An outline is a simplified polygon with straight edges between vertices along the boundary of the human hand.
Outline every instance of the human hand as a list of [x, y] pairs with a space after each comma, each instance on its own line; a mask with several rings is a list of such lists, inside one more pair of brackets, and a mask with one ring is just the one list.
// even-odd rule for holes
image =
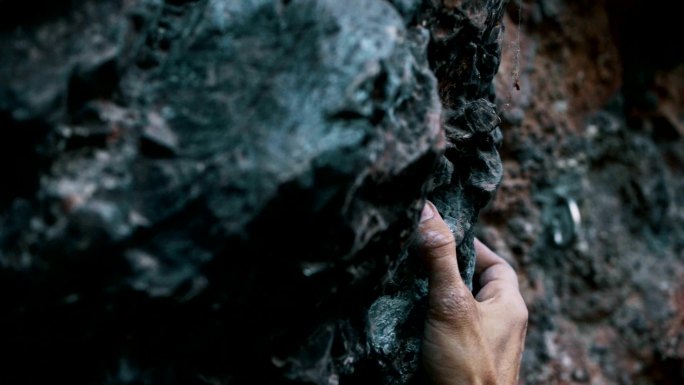
[[517, 384], [527, 326], [528, 312], [519, 290], [517, 276], [509, 264], [476, 239], [475, 244], [477, 256], [476, 274], [479, 278], [480, 289], [474, 297], [460, 277], [456, 254], [456, 246], [453, 235], [433, 204], [428, 201], [423, 210], [419, 227], [423, 254], [429, 277], [429, 308], [424, 332], [423, 351], [423, 364], [429, 378], [436, 385], [510, 385]]

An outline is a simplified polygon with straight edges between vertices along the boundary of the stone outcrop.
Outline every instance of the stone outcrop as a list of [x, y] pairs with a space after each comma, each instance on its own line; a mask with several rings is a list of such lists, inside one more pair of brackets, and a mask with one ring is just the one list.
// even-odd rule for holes
[[0, 284], [3, 294], [0, 330], [3, 384], [37, 383], [188, 384], [368, 383], [405, 384], [416, 381], [426, 282], [409, 248], [418, 213], [426, 197], [435, 201], [455, 233], [464, 278], [469, 284], [474, 270], [473, 227], [479, 211], [495, 192], [503, 172], [497, 149], [502, 139], [492, 83], [499, 65], [505, 1], [371, 0], [144, 0], [66, 1], [0, 2], [0, 128], [0, 169], [5, 186], [0, 194]]

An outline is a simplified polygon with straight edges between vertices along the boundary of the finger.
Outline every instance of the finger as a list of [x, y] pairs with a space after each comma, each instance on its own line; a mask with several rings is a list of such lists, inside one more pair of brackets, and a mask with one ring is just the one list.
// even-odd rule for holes
[[518, 293], [518, 281], [516, 273], [509, 264], [477, 239], [475, 239], [476, 259], [476, 272], [479, 276], [479, 283], [481, 288], [477, 296], [478, 301], [494, 297], [504, 291], [511, 290]]
[[480, 241], [475, 237], [474, 243], [476, 254], [476, 262], [475, 273], [480, 274], [487, 269], [492, 266], [499, 264], [507, 264], [505, 260], [499, 256]]
[[456, 256], [456, 245], [453, 235], [435, 207], [431, 202], [426, 202], [421, 215], [421, 221], [419, 225], [419, 230], [422, 246], [423, 255], [428, 273], [430, 296], [430, 310], [440, 318], [458, 318], [473, 299], [472, 295], [467, 287], [461, 279]]

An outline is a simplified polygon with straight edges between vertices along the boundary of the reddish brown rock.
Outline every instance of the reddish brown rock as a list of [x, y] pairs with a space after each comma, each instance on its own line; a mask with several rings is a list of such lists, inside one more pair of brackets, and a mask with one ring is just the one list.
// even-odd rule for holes
[[[483, 218], [480, 235], [517, 267], [530, 312], [529, 332], [521, 377], [522, 384], [678, 384], [684, 382], [684, 368], [681, 286], [684, 263], [684, 173], [684, 138], [681, 134], [682, 116], [682, 50], [664, 41], [676, 34], [676, 17], [669, 14], [664, 2], [630, 1], [526, 1], [509, 5], [502, 65], [495, 83], [503, 119], [504, 144], [501, 151], [504, 165], [504, 181]], [[579, 223], [572, 223], [573, 207], [578, 211]]]

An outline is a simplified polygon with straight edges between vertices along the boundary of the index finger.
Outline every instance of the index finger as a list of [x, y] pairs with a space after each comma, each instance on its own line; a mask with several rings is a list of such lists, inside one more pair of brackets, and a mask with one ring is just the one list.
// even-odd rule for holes
[[476, 253], [476, 266], [475, 270], [479, 277], [479, 281], [482, 291], [485, 287], [494, 283], [505, 286], [513, 287], [518, 290], [518, 281], [517, 276], [514, 270], [506, 261], [491, 250], [476, 238], [474, 241]]

